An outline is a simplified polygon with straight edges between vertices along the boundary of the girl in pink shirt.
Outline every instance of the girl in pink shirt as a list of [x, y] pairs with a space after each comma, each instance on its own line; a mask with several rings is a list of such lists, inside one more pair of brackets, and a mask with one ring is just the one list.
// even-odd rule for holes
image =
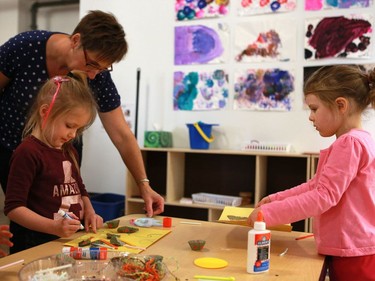
[[370, 134], [362, 129], [362, 113], [370, 106], [375, 109], [375, 68], [367, 73], [356, 66], [348, 65], [323, 66], [310, 76], [305, 83], [304, 92], [306, 103], [311, 110], [309, 119], [321, 136], [326, 137], [336, 136], [336, 141], [328, 148], [321, 151], [316, 174], [311, 180], [293, 188], [267, 196], [260, 201], [248, 219], [249, 225], [253, 225], [259, 211], [262, 210], [266, 222], [268, 226], [294, 222], [306, 218], [313, 217], [313, 230], [318, 252], [326, 256], [320, 280], [324, 280], [328, 268], [330, 281], [338, 281], [359, 280], [364, 281], [375, 280], [375, 222], [374, 218], [375, 210], [375, 143]]

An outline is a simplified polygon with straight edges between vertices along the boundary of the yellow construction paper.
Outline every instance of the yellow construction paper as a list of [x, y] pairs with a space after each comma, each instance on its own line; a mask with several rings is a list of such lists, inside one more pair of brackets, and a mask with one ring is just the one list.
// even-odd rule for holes
[[[232, 224], [247, 226], [247, 219], [254, 209], [254, 208], [235, 207], [229, 206], [225, 206], [221, 215], [218, 221], [218, 222]], [[267, 229], [274, 230], [285, 231], [289, 232], [292, 230], [292, 226], [289, 224], [282, 224], [284, 225], [280, 225], [272, 227], [267, 227]]]
[[[171, 230], [152, 228], [153, 227], [147, 228], [137, 227], [139, 230], [133, 233], [118, 233], [117, 228], [115, 229], [102, 228], [97, 230], [97, 233], [85, 233], [81, 236], [64, 244], [65, 246], [78, 247], [78, 243], [83, 240], [91, 238], [91, 241], [94, 241], [102, 239], [108, 242], [111, 240], [107, 238], [107, 233], [111, 233], [113, 234], [120, 235], [119, 239], [129, 245], [129, 247], [125, 246], [121, 246], [116, 249], [110, 249], [111, 251], [113, 250], [121, 252], [141, 253], [145, 249], [166, 235], [171, 232]], [[139, 247], [138, 249], [131, 247], [132, 246]]]

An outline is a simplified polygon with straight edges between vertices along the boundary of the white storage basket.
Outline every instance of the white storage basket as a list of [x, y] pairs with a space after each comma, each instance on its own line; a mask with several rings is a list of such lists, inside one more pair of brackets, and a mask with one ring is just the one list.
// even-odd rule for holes
[[248, 142], [244, 142], [242, 146], [242, 150], [249, 151], [254, 151], [275, 152], [283, 152], [285, 153], [294, 151], [291, 144], [280, 143], [266, 142], [253, 141], [255, 140]]
[[194, 193], [196, 194], [192, 194], [193, 203], [210, 204], [214, 205], [227, 206], [240, 206], [242, 202], [242, 198], [240, 197], [222, 195], [207, 193]]

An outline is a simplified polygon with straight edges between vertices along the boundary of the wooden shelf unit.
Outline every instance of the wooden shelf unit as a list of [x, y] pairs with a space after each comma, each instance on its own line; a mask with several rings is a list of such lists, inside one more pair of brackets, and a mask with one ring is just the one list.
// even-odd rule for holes
[[[211, 221], [217, 220], [223, 210], [222, 206], [203, 204], [184, 204], [179, 202], [182, 197], [191, 198], [192, 193], [205, 192], [238, 197], [240, 192], [252, 192], [253, 196], [250, 207], [254, 206], [260, 199], [269, 194], [298, 185], [309, 179], [315, 170], [316, 159], [309, 154], [226, 150], [199, 150], [172, 148], [145, 148], [141, 149], [148, 177], [154, 190], [165, 197], [165, 211], [162, 215], [192, 219], [197, 219]], [[131, 174], [127, 170], [125, 214], [142, 213], [144, 205], [136, 183]], [[293, 230], [309, 231], [311, 227], [308, 219], [293, 224]], [[315, 159], [314, 166], [312, 168], [312, 159]]]

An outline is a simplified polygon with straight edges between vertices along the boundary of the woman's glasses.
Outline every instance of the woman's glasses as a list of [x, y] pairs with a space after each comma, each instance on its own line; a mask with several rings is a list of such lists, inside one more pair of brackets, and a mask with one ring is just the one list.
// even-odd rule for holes
[[108, 68], [103, 68], [95, 61], [89, 58], [89, 56], [88, 56], [85, 48], [83, 48], [83, 50], [86, 62], [86, 67], [90, 70], [98, 71], [99, 73], [109, 71], [107, 72], [111, 72], [113, 69], [112, 63]]

